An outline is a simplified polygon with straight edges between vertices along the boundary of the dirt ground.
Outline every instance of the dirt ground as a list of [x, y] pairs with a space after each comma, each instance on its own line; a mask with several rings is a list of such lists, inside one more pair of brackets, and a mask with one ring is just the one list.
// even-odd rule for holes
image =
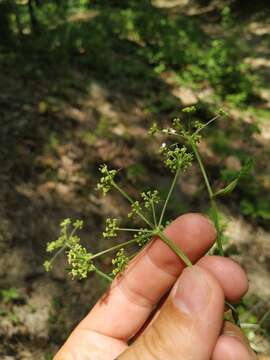
[[[122, 91], [105, 85], [97, 80], [91, 73], [85, 74], [76, 68], [72, 69], [69, 79], [49, 79], [37, 77], [29, 78], [15, 72], [13, 66], [0, 65], [0, 82], [3, 90], [0, 94], [0, 117], [1, 121], [0, 140], [0, 289], [10, 290], [0, 301], [0, 358], [6, 360], [51, 359], [52, 355], [77, 323], [86, 314], [105, 288], [106, 284], [95, 278], [82, 281], [74, 281], [68, 278], [65, 271], [65, 259], [60, 259], [52, 273], [45, 273], [42, 265], [45, 258], [46, 243], [57, 236], [59, 222], [66, 217], [85, 219], [86, 225], [81, 237], [95, 249], [104, 249], [104, 242], [95, 240], [103, 230], [104, 217], [124, 215], [129, 209], [117, 196], [100, 197], [95, 189], [98, 177], [98, 164], [108, 162], [118, 168], [131, 166], [129, 184], [129, 190], [135, 192], [134, 185], [152, 181], [153, 170], [159, 185], [169, 181], [165, 174], [153, 165], [153, 145], [149, 144], [146, 132], [150, 122], [144, 99], [139, 96], [130, 96]], [[234, 252], [233, 256], [246, 269], [250, 282], [249, 296], [251, 300], [250, 313], [268, 311], [270, 300], [269, 274], [270, 270], [270, 228], [250, 222], [227, 204], [223, 204], [228, 224], [225, 232], [230, 239], [226, 247]], [[205, 90], [200, 92], [182, 87], [175, 87], [169, 77], [161, 80], [163, 92], [167, 92], [169, 100], [174, 104], [188, 105], [199, 99], [205, 98]], [[269, 120], [261, 123], [261, 133], [254, 135], [259, 158], [268, 159], [270, 134]], [[248, 60], [267, 77], [270, 73], [269, 55], [265, 54], [262, 44], [257, 41], [257, 45], [262, 47], [260, 54], [256, 59], [251, 56]], [[270, 347], [266, 335], [254, 333], [252, 343], [257, 352], [265, 355], [260, 359], [269, 359]], [[250, 24], [250, 45], [263, 34], [269, 24], [262, 25], [255, 21]], [[198, 178], [194, 176], [187, 187], [186, 182], [180, 182], [178, 191], [185, 199], [198, 185]], [[247, 124], [253, 119], [243, 111], [230, 114], [235, 118], [241, 116]], [[265, 109], [270, 112], [270, 93], [266, 88], [262, 94], [266, 100]], [[204, 152], [210, 165], [219, 160], [205, 148]], [[172, 204], [172, 212], [194, 209], [187, 205], [183, 208], [177, 204]], [[197, 201], [194, 211], [204, 209], [204, 204]], [[265, 164], [265, 174], [270, 171], [269, 164]], [[159, 95], [156, 91], [154, 95], [157, 102]], [[142, 163], [139, 168], [134, 163]]]

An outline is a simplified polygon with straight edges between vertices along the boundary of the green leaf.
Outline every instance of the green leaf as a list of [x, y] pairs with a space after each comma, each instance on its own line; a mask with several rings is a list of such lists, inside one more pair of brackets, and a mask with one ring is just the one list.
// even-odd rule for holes
[[252, 159], [248, 159], [242, 167], [238, 174], [238, 176], [230, 183], [224, 188], [219, 190], [213, 194], [213, 197], [222, 196], [226, 195], [230, 193], [234, 190], [238, 183], [241, 178], [246, 176], [250, 173], [254, 163]]
[[230, 193], [234, 190], [238, 183], [239, 179], [239, 177], [238, 177], [235, 179], [229, 184], [224, 188], [223, 188], [219, 190], [213, 194], [213, 197], [222, 196], [226, 195]]

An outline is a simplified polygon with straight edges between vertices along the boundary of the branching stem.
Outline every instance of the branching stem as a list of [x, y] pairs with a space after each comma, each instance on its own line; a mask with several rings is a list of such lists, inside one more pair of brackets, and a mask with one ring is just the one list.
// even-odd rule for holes
[[180, 168], [179, 166], [176, 172], [172, 182], [168, 193], [165, 201], [163, 206], [159, 221], [158, 226], [159, 227], [161, 226], [164, 216], [169, 200], [172, 194], [173, 190], [175, 186], [180, 173]]
[[[134, 203], [133, 199], [120, 187], [113, 181], [112, 182], [113, 187], [121, 193], [123, 197], [127, 199], [131, 205]], [[142, 212], [138, 211], [137, 213], [140, 218], [145, 222], [152, 228], [154, 228], [154, 225], [146, 218]]]

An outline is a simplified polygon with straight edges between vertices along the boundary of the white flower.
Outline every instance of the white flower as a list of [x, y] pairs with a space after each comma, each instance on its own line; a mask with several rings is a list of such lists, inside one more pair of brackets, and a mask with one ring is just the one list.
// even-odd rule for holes
[[161, 149], [165, 149], [166, 147], [166, 143], [164, 141], [161, 146]]

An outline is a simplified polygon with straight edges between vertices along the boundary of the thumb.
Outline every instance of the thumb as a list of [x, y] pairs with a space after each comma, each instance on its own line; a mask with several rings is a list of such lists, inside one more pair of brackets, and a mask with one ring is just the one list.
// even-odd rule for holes
[[142, 359], [146, 360], [159, 359], [173, 360], [177, 359], [194, 360], [209, 360], [211, 356], [221, 330], [223, 322], [224, 300], [223, 290], [217, 281], [210, 273], [198, 266], [194, 266], [185, 269], [173, 288], [168, 298], [153, 322], [144, 332], [119, 358], [122, 360]]

